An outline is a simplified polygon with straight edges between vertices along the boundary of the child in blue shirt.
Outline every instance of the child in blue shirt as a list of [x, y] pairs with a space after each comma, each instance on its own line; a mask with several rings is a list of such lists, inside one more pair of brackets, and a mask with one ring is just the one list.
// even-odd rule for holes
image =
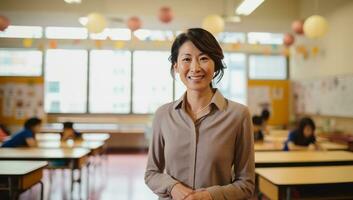
[[287, 150], [294, 149], [300, 149], [310, 147], [316, 149], [321, 149], [320, 145], [316, 142], [315, 129], [315, 125], [314, 121], [310, 118], [309, 117], [305, 117], [300, 120], [298, 127], [294, 130], [290, 132], [287, 140], [285, 143], [284, 150], [289, 151]]
[[41, 131], [41, 120], [38, 118], [34, 117], [27, 120], [26, 121], [24, 125], [24, 129], [17, 133], [12, 136], [2, 144], [2, 147], [33, 147], [37, 146], [35, 139], [35, 134]]

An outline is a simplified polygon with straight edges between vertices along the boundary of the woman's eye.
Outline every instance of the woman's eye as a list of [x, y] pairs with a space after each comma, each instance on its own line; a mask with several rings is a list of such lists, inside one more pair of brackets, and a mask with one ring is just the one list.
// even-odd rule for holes
[[186, 58], [182, 59], [182, 61], [185, 61], [188, 62], [192, 60], [189, 58]]
[[202, 61], [206, 61], [210, 58], [206, 57], [201, 57], [200, 60]]

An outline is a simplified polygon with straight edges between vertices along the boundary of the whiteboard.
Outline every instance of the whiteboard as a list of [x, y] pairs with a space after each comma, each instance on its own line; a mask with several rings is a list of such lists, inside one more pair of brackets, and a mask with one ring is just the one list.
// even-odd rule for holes
[[295, 112], [299, 114], [310, 114], [328, 116], [349, 117], [353, 117], [353, 75], [348, 76], [338, 76], [315, 80], [309, 80], [293, 81], [293, 91], [295, 108]]

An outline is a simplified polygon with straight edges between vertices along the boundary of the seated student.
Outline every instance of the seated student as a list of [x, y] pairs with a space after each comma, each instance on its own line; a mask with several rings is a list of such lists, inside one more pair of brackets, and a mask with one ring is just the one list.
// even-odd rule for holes
[[27, 120], [26, 121], [24, 125], [24, 129], [12, 136], [7, 140], [3, 143], [2, 147], [33, 147], [37, 146], [35, 139], [35, 134], [39, 132], [40, 132], [41, 126], [41, 120], [38, 118], [34, 117]]
[[305, 117], [300, 120], [298, 127], [294, 130], [290, 132], [287, 140], [285, 143], [284, 150], [297, 149], [307, 148], [314, 149], [322, 149], [322, 147], [316, 142], [315, 131], [315, 124], [313, 120], [311, 118]]
[[269, 133], [268, 126], [268, 122], [270, 118], [270, 113], [268, 109], [263, 109], [261, 113], [261, 117], [263, 122], [262, 128], [263, 134], [264, 132], [267, 136]]
[[62, 140], [65, 141], [69, 139], [75, 139], [73, 140], [80, 139], [81, 139], [81, 133], [77, 132], [73, 127], [73, 122], [64, 122], [63, 125]]
[[263, 121], [262, 117], [258, 116], [254, 116], [252, 117], [253, 127], [254, 137], [254, 141], [262, 141], [264, 140], [264, 136], [262, 131]]

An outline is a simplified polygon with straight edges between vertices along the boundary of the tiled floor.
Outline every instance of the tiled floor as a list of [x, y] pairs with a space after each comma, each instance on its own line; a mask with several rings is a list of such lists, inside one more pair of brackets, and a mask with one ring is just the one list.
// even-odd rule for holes
[[[105, 172], [90, 173], [90, 200], [154, 200], [158, 198], [150, 191], [144, 183], [144, 171], [147, 158], [145, 154], [125, 154], [121, 155], [117, 154], [118, 155], [110, 155], [109, 154]], [[60, 200], [69, 199], [70, 184], [69, 182], [70, 172], [67, 170], [56, 170], [56, 172], [52, 174], [53, 180], [51, 187], [49, 187], [49, 171], [45, 172], [43, 180], [45, 185], [45, 200]], [[39, 192], [39, 187], [35, 186], [33, 189], [26, 192], [21, 196], [21, 200], [37, 199]], [[74, 189], [74, 199], [78, 199], [78, 184]], [[87, 199], [85, 194], [83, 199]], [[84, 176], [82, 180], [86, 180]], [[82, 186], [85, 188], [86, 184]], [[82, 192], [84, 195], [84, 188]]]

